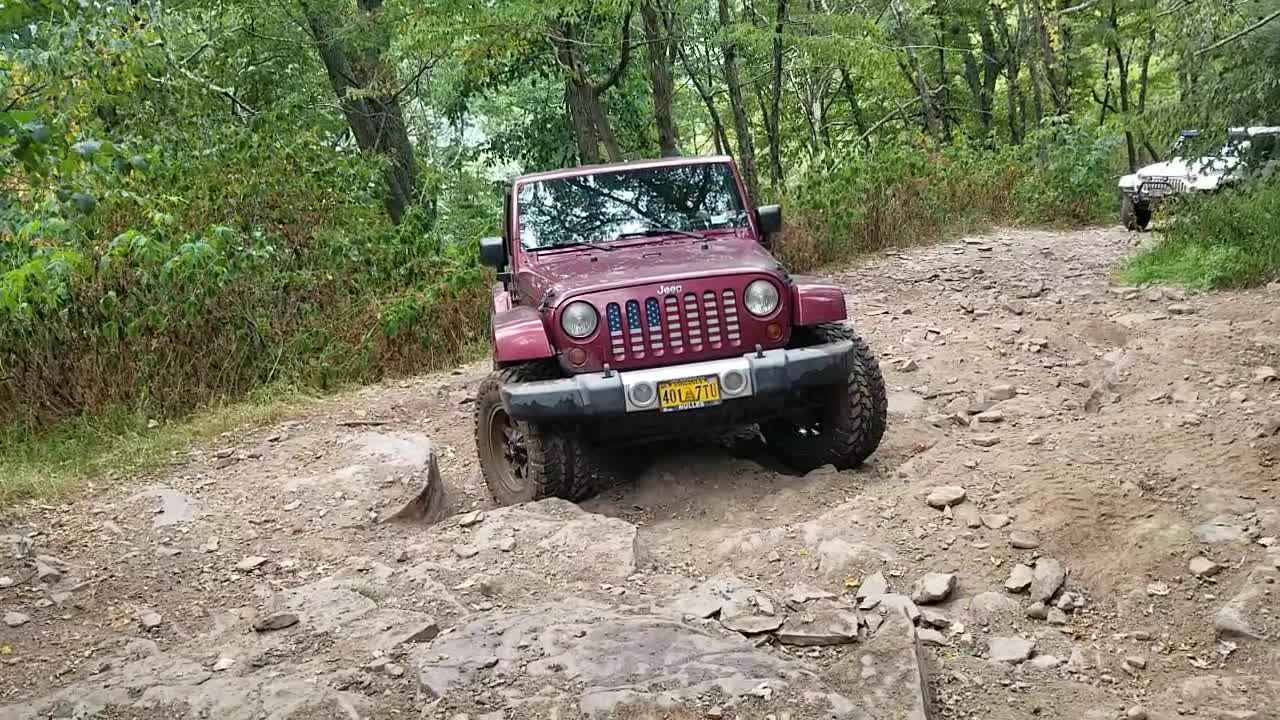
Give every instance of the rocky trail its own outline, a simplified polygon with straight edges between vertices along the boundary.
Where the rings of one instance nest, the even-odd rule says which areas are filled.
[[[1130,234],[1108,229],[1062,232],[1019,229],[879,255],[834,275],[847,288],[854,325],[879,353],[891,393],[890,426],[880,450],[858,471],[788,474],[750,439],[657,452],[635,466],[636,479],[577,506],[560,500],[494,509],[476,470],[471,399],[488,363],[344,394],[279,424],[177,455],[166,472],[105,484],[73,504],[35,507],[0,526],[0,718],[432,719],[633,718],[894,718],[1280,718],[1280,473],[1275,463],[1280,444],[1280,288],[1191,296],[1174,289],[1116,287],[1111,270],[1133,247]],[[455,513],[435,525],[383,521],[419,484],[435,455]]]

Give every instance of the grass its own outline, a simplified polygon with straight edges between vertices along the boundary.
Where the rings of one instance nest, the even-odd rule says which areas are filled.
[[[1121,280],[1132,284],[1175,283],[1194,289],[1236,288],[1261,284],[1280,276],[1280,180],[1214,196],[1188,199],[1164,209],[1173,217],[1160,242],[1133,257],[1120,272]]]
[[[139,412],[118,408],[64,422],[52,430],[34,431],[13,427],[0,429],[0,513],[16,509],[25,502],[52,502],[69,497],[101,479],[108,480],[121,475],[145,472],[166,465],[179,452],[194,444],[214,438],[224,432],[269,424],[294,411],[310,399],[293,388],[270,387],[257,390],[245,401],[202,410],[185,419],[158,423]]]

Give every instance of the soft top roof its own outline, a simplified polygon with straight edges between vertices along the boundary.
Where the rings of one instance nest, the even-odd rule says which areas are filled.
[[[648,168],[675,167],[704,164],[726,164],[733,161],[728,155],[713,155],[711,156],[670,157],[613,163],[589,165],[528,174],[517,177],[514,182],[518,184],[530,182],[580,176],[605,172]]]

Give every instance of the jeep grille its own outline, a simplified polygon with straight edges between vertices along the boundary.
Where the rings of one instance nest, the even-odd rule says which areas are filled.
[[[606,309],[609,338],[609,353],[614,361],[671,355],[700,352],[707,346],[716,351],[726,346],[739,347],[742,343],[737,296],[733,289],[725,289],[719,292],[686,293],[681,297],[667,295],[660,300],[655,297],[645,298],[643,305],[637,300],[627,300],[625,306],[610,302]]]
[[[1186,184],[1184,180],[1180,178],[1170,177],[1154,177],[1145,181],[1142,186],[1142,190],[1148,195],[1152,197],[1161,197],[1172,194],[1186,192]]]

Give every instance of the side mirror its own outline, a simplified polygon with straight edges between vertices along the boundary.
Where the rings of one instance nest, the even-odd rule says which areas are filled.
[[[765,237],[766,241],[773,235],[781,231],[782,227],[782,208],[778,205],[761,206],[757,210],[757,222],[762,233]]]
[[[507,263],[507,251],[505,239],[501,237],[494,236],[480,239],[479,253],[482,264],[501,270]]]

